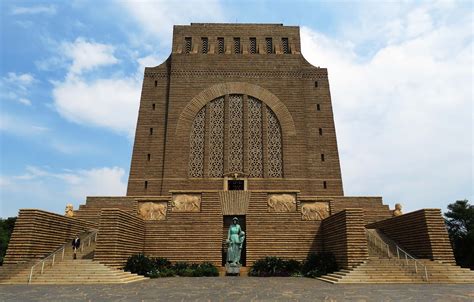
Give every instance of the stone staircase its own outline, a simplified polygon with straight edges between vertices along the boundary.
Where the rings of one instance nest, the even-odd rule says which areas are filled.
[[[417,267],[417,272],[415,272],[415,260],[401,256],[402,260],[398,259],[397,248],[396,243],[376,230],[367,230],[368,241],[369,259],[360,264],[349,269],[343,269],[337,272],[325,275],[317,279],[331,283],[474,283],[474,271],[457,266],[450,263],[444,263],[440,261],[434,261],[427,259],[416,259]],[[425,275],[425,266],[427,279]],[[369,237],[373,238],[370,241]]]
[[[89,234],[82,234],[81,239],[83,250],[79,249],[77,253],[77,259],[73,259],[73,252],[71,244],[66,244],[63,257],[62,252],[57,253],[55,261],[53,266],[51,259],[45,262],[43,273],[41,275],[41,264],[35,266],[30,284],[87,284],[128,283],[148,279],[148,278],[121,270],[109,267],[93,260],[95,248],[95,240],[88,241]],[[30,275],[32,266],[40,261],[35,260],[26,263],[12,264],[0,267],[0,284],[28,284],[28,280]]]

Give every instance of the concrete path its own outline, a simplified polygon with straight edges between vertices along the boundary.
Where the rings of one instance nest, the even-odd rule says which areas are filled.
[[[372,285],[333,285],[313,279],[305,278],[269,278],[235,277],[195,278],[176,277],[153,279],[129,284],[107,285],[70,285],[64,286],[42,285],[0,285],[0,301],[166,301],[443,301],[474,301],[474,285],[412,284]]]

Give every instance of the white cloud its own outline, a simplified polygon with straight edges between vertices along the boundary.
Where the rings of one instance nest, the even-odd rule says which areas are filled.
[[[330,38],[308,28],[302,28],[301,34],[303,54],[313,65],[328,67],[345,191],[345,195],[383,195],[386,203],[402,202],[407,210],[430,207],[445,208],[446,204],[462,198],[473,199],[472,184],[472,103],[473,99],[472,46],[472,34],[468,17],[462,22],[433,24],[431,8],[414,11],[408,15],[386,20],[386,24],[401,24],[406,37],[387,37],[372,58],[362,60],[357,54],[358,38],[344,42]]]
[[[126,192],[126,177],[124,169],[117,167],[105,167],[88,169],[72,170],[67,170],[59,172],[52,171],[48,168],[32,166],[27,166],[24,174],[17,176],[8,176],[2,175],[0,178],[0,200],[9,200],[8,204],[3,202],[0,217],[14,216],[19,208],[38,208],[62,214],[67,203],[73,203],[76,209],[85,202],[85,196],[124,196]]]
[[[131,15],[141,26],[145,32],[163,39],[165,44],[170,42],[173,25],[180,24],[187,24],[191,22],[214,22],[223,21],[224,17],[224,11],[219,1],[213,0],[174,1],[165,0],[153,1],[126,1],[118,0],[116,3],[126,9],[127,13]]]
[[[31,101],[29,99],[25,98],[19,98],[18,101],[19,103],[29,106],[31,106]]]
[[[3,81],[9,84],[16,86],[21,89],[24,90],[28,89],[35,81],[35,79],[33,75],[28,73],[18,74],[14,72],[9,72],[6,77],[3,78]]]
[[[74,75],[80,74],[84,71],[89,71],[95,68],[107,65],[118,63],[118,59],[114,55],[114,47],[110,45],[99,43],[86,41],[83,37],[79,37],[72,43],[63,43],[62,50],[64,55],[72,60],[72,64],[70,67],[69,72]]]
[[[132,78],[103,79],[99,79],[92,81],[77,78],[75,79],[69,79],[56,85],[53,91],[54,103],[56,109],[61,115],[67,119],[80,124],[97,126],[111,129],[120,133],[124,133],[131,137],[133,134],[138,114],[138,107],[140,96],[140,86],[137,80]]]
[[[16,6],[11,9],[10,13],[13,15],[22,15],[45,14],[52,15],[56,14],[57,11],[55,6],[54,5],[51,5],[47,6],[40,6],[20,7]]]

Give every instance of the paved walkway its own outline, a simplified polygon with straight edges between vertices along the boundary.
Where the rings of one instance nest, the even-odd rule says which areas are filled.
[[[194,278],[174,277],[148,280],[136,283],[120,285],[66,285],[62,286],[40,285],[29,286],[25,285],[0,285],[0,301],[165,301],[443,301],[474,301],[474,285],[446,285],[434,284],[418,285],[414,284],[382,285],[333,285],[309,278],[250,278],[240,277]]]

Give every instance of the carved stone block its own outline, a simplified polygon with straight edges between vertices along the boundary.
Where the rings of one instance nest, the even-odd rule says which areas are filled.
[[[138,202],[138,212],[139,216],[143,218],[145,220],[164,220],[166,219],[167,207],[167,202],[163,201],[140,201],[142,202]]]
[[[201,202],[201,195],[199,194],[174,194],[172,200],[171,207],[172,205],[172,211],[175,212],[200,212]]]
[[[268,197],[267,203],[269,212],[296,212],[296,196],[293,194],[269,194]]]
[[[329,202],[323,201],[304,201],[306,202],[301,202],[301,206],[302,220],[321,220],[325,218],[329,217],[330,213]]]

